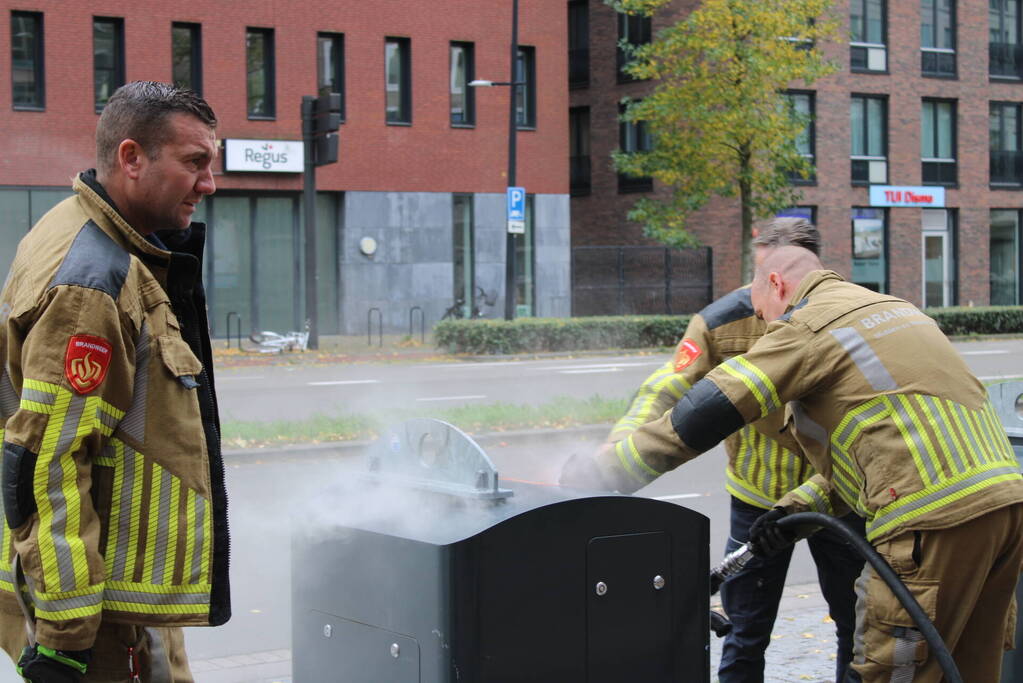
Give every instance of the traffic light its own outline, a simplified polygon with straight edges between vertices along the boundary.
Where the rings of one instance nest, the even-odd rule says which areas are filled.
[[[340,124],[341,96],[337,93],[331,93],[314,98],[308,97],[311,106],[302,108],[306,119],[304,124],[312,139],[313,164],[320,166],[337,162],[339,145],[338,131]]]

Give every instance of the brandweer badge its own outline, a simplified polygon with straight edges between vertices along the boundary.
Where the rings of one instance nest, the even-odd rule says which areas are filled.
[[[109,366],[112,353],[112,348],[109,342],[103,338],[86,335],[75,335],[70,338],[67,349],[65,363],[65,373],[73,389],[81,394],[89,393],[98,387],[105,377]]]
[[[686,337],[678,346],[675,354],[674,363],[675,371],[680,372],[691,364],[702,354],[702,350],[696,342]]]

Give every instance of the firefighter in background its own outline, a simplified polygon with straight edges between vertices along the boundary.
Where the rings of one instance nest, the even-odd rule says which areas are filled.
[[[223,624],[230,616],[226,495],[201,272],[205,226],[190,221],[196,205],[215,189],[211,169],[217,154],[214,111],[196,93],[160,83],[137,82],[120,87],[110,98],[97,124],[97,167],[76,177],[73,195],[45,215],[22,240],[0,299],[0,425],[3,429],[3,514],[0,530],[0,642],[27,681],[73,683],[77,681],[191,683],[181,626]]]
[[[588,482],[630,491],[705,451],[738,428],[780,410],[818,474],[781,498],[749,531],[752,543],[767,553],[785,546],[794,538],[776,523],[787,514],[806,510],[838,515],[852,507],[866,519],[867,537],[897,573],[932,620],[954,657],[966,682],[995,683],[999,680],[1003,647],[1011,647],[1015,623],[1014,592],[1023,562],[1023,475],[983,387],[933,321],[908,302],[843,281],[803,248],[764,246],[750,294],[757,315],[770,323],[766,333],[748,352],[724,362],[699,381],[661,418],[642,426],[627,438],[628,460],[604,454],[589,461]],[[857,582],[857,625],[851,679],[871,682],[895,680],[939,681],[942,671],[912,620],[868,564]]]
[[[748,286],[720,298],[692,318],[673,358],[642,383],[625,415],[614,425],[605,448],[625,448],[624,440],[640,425],[658,418],[681,398],[687,390],[718,364],[749,349],[763,334],[766,324],[754,315]],[[808,479],[814,473],[789,434],[782,433],[781,412],[775,412],[753,425],[746,426],[724,440],[728,458],[726,490],[731,494],[730,534],[724,552],[731,552],[747,541],[750,525],[789,491]],[[742,572],[721,586],[721,601],[734,629],[724,639],[718,674],[720,683],[755,683],[764,679],[764,654],[770,641],[792,553],[791,545],[770,557],[754,558]],[[837,634],[836,680],[841,682],[851,661],[855,620],[855,580],[863,567],[863,558],[835,533],[824,529],[807,540]],[[774,246],[795,245],[819,255],[820,237],[816,228],[804,218],[777,218],[764,225],[758,236],[758,244]],[[844,521],[863,532],[863,519],[850,512]]]

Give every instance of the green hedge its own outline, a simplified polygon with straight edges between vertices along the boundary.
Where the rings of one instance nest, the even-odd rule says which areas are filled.
[[[510,322],[502,320],[449,320],[438,323],[434,329],[436,345],[451,352],[478,354],[502,354],[556,351],[593,350],[624,348],[669,347],[675,345],[681,337],[689,321],[690,315],[653,315],[563,318],[522,318]],[[935,319],[945,334],[952,336],[1016,333],[1023,334],[1023,306],[965,307],[929,309],[925,312]]]

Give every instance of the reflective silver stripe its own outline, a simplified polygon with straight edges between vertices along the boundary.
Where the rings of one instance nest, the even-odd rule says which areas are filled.
[[[992,407],[988,401],[983,408],[977,412],[977,416],[983,426],[984,425],[990,434],[990,444],[992,449],[995,453],[995,459],[1005,461],[1015,462],[1015,458],[1012,455],[1012,450],[1005,435],[1004,429],[1000,424],[997,417],[992,414]]]
[[[906,628],[902,636],[895,639],[892,661],[894,668],[890,679],[891,683],[912,683],[915,676],[916,667],[914,661],[918,642],[923,641],[923,635],[918,630]]]
[[[1017,466],[1007,465],[974,474],[950,485],[944,485],[939,489],[909,503],[901,505],[882,515],[875,517],[868,527],[868,532],[871,532],[894,521],[912,512],[923,508],[952,495],[988,480],[1009,474],[1019,474],[1020,470]]]
[[[837,436],[837,445],[841,448],[846,448],[848,441],[853,433],[860,423],[868,420],[889,409],[888,405],[882,401],[870,408],[861,412],[849,421],[849,422]]]
[[[10,417],[19,409],[20,401],[11,381],[8,372],[4,369],[0,378],[0,417],[5,419]],[[49,402],[52,403],[54,397],[49,394]]]
[[[775,453],[775,442],[761,435],[761,449],[759,449],[762,455],[764,474],[762,490],[766,492],[771,492],[774,476],[774,472],[776,465],[773,457]]]
[[[162,585],[164,581],[164,569],[166,561],[170,520],[170,506],[172,485],[170,472],[161,468],[159,474],[161,482],[159,507],[154,551],[154,556],[151,582],[155,585]]]
[[[798,487],[797,491],[811,499],[811,504],[815,511],[827,513],[831,509],[830,502],[825,498],[821,494],[818,490],[817,486],[808,483]]]
[[[154,593],[107,588],[103,596],[105,602],[123,602],[150,605],[204,605],[209,601],[210,593],[206,591],[195,593]]]
[[[788,404],[792,412],[796,428],[798,432],[811,438],[820,444],[826,446],[829,442],[828,431],[821,425],[808,416],[800,401],[792,401]]]
[[[149,640],[150,644],[150,670],[148,679],[149,683],[173,683],[174,681],[171,671],[169,656],[160,633],[156,628],[145,628],[145,633]]]
[[[867,590],[871,576],[874,571],[870,563],[865,563],[862,571],[854,583],[854,591],[856,596],[855,613],[855,627],[853,637],[853,663],[863,665],[866,661],[864,634],[866,626],[867,596]]]
[[[203,580],[201,574],[203,553],[205,552],[205,501],[201,496],[195,495],[195,518],[194,525],[195,535],[191,574],[189,583],[195,584]]]
[[[931,396],[925,395],[921,398],[928,406],[930,414],[934,421],[938,426],[947,449],[952,455],[954,462],[955,470],[957,474],[962,474],[966,472],[966,467],[956,441],[950,432],[948,426],[943,418],[943,412],[940,408],[937,400]]]
[[[987,458],[984,451],[978,443],[973,424],[969,420],[962,406],[957,403],[953,403],[952,406],[956,413],[963,431],[969,440],[973,450],[973,458],[976,463],[986,462]]]
[[[773,388],[768,385],[757,373],[748,368],[740,362],[741,356],[736,356],[721,364],[727,367],[749,379],[757,389],[763,398],[761,405],[763,416],[781,406],[775,401]]]
[[[913,421],[912,417],[899,397],[895,397],[891,402],[893,408],[900,418],[914,443],[924,467],[929,477],[930,484],[938,482],[938,477],[933,459],[925,445],[923,438]]]
[[[112,431],[118,427],[118,419],[114,416],[109,414],[100,407],[97,407],[97,417],[100,422]]]
[[[145,441],[146,410],[150,351],[151,341],[147,325],[144,321],[135,346],[135,370],[132,403],[121,422],[120,426],[123,432],[140,443]]]
[[[118,532],[111,579],[124,580],[128,578],[126,566],[132,527],[137,527],[140,522],[137,511],[133,509],[134,490],[139,473],[137,469],[137,459],[135,450],[124,444],[124,457],[118,466],[123,470],[121,488],[118,494],[120,507],[117,522]]]
[[[888,391],[897,389],[898,385],[880,359],[860,333],[855,328],[848,327],[831,330],[831,333],[847,351],[858,368],[875,390],[880,391]]]
[[[733,471],[728,470],[728,480],[725,487],[731,486],[733,490],[729,490],[733,496],[749,498],[766,509],[769,509],[774,506],[776,499],[770,499],[764,496],[762,492],[756,490],[754,486],[743,480]]]
[[[49,463],[47,494],[52,512],[51,531],[62,590],[68,591],[76,589],[74,570],[70,546],[66,536],[67,530],[68,503],[64,496],[63,490],[64,476],[61,464],[62,458],[68,455],[76,435],[86,401],[85,397],[73,393],[68,407],[54,453]]]
[[[39,609],[50,612],[60,612],[74,609],[99,605],[102,601],[103,597],[103,591],[97,591],[97,592],[79,596],[59,599],[46,599],[40,598],[37,594],[33,594],[32,599],[35,606]]]

